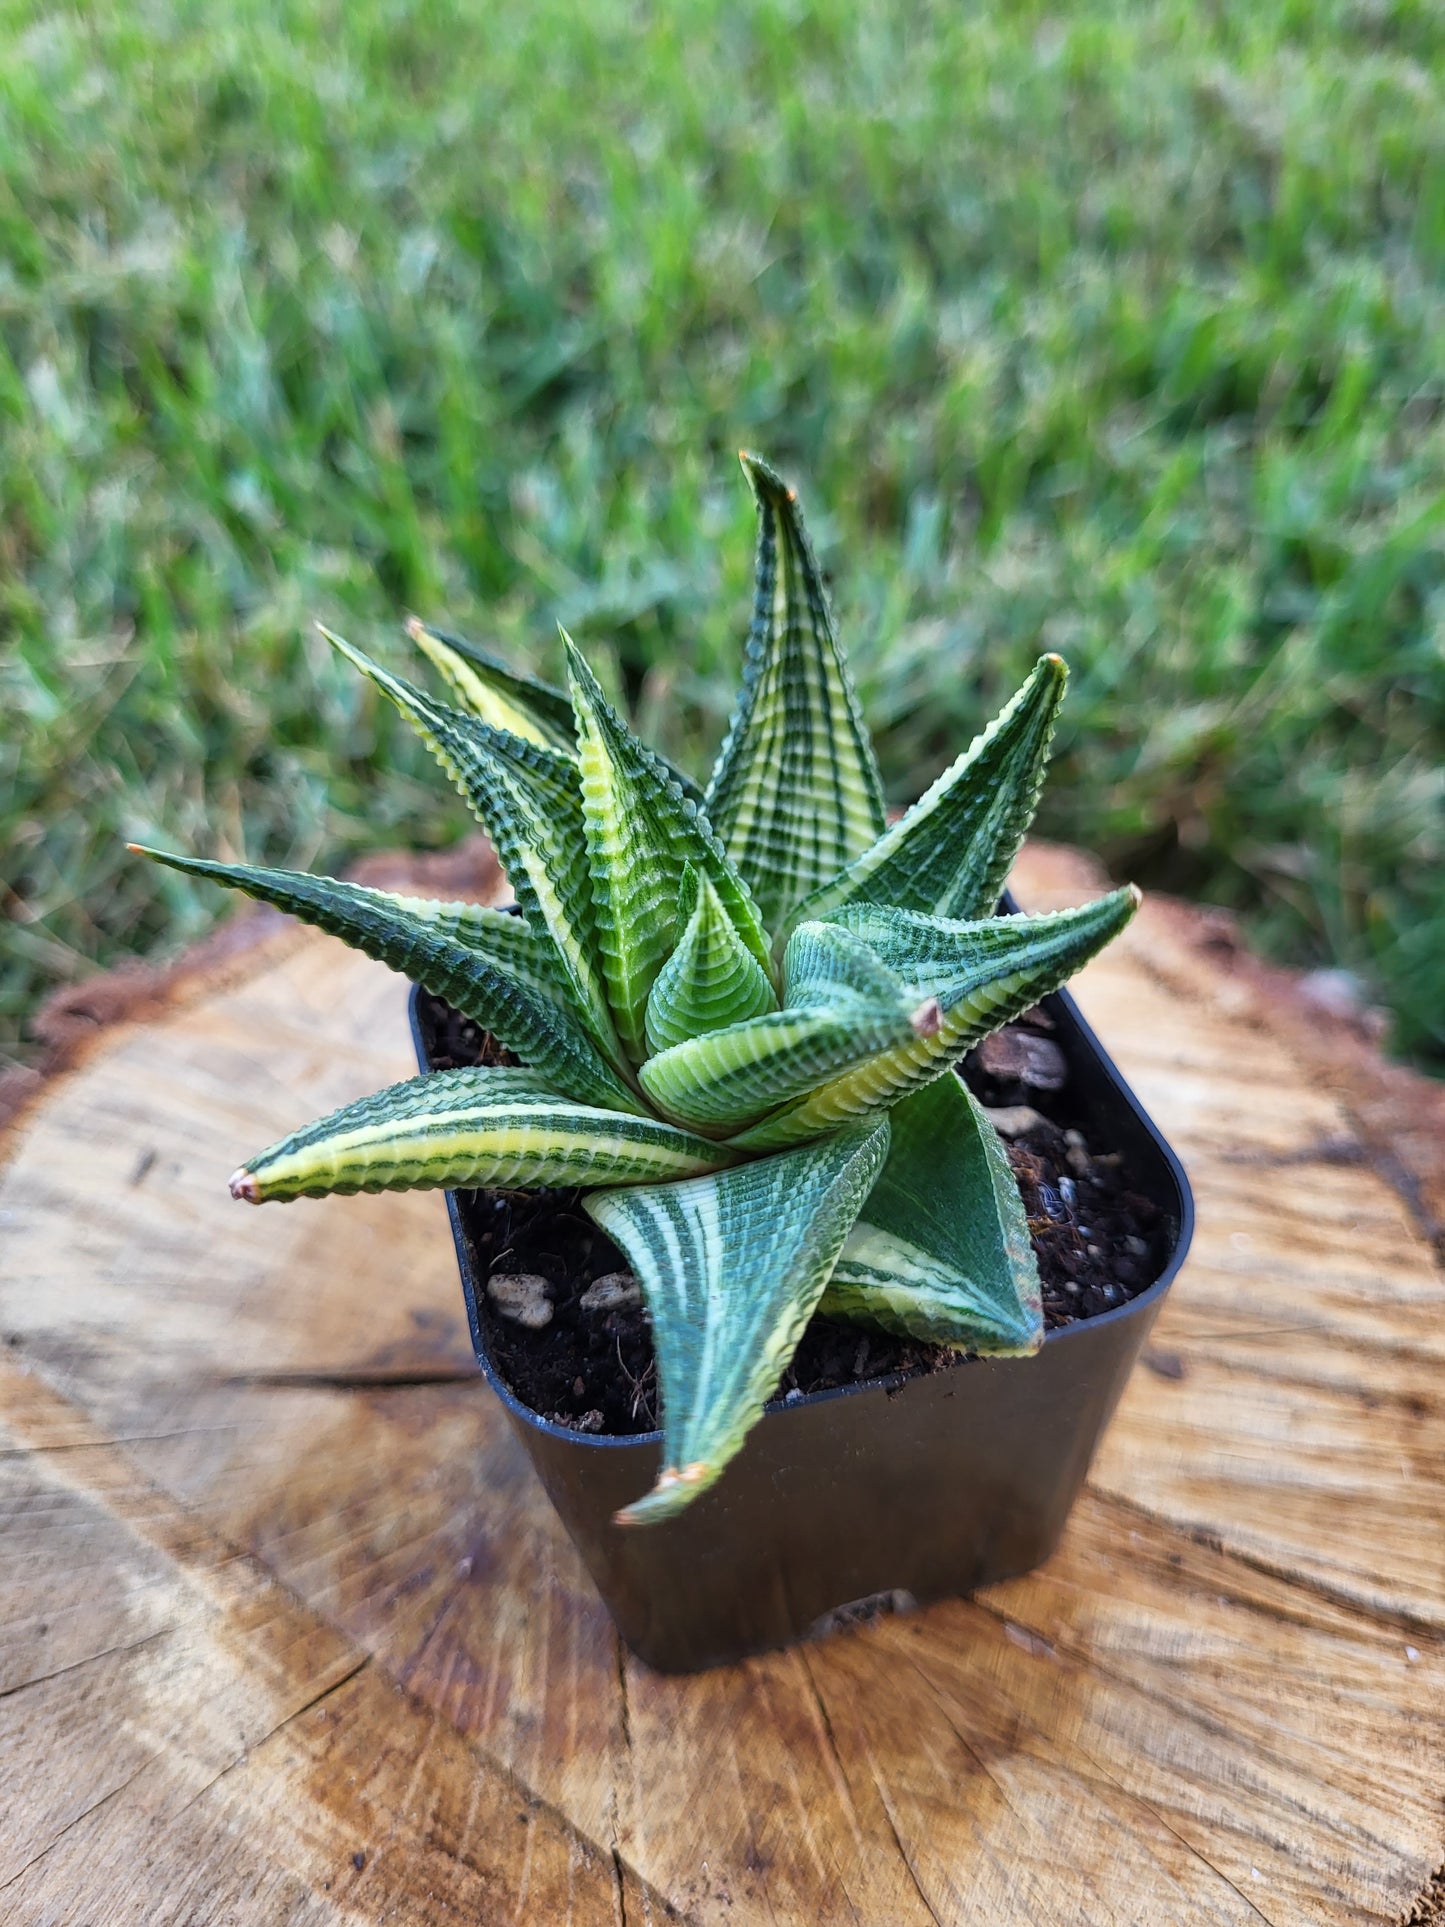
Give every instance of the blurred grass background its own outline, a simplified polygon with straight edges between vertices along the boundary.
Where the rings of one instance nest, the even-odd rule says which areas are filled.
[[[329,867],[372,845],[445,843],[466,828],[460,805],[406,732],[310,632],[317,616],[398,662],[397,618],[416,609],[553,672],[558,618],[604,660],[652,738],[698,769],[722,732],[746,626],[753,511],[733,451],[754,445],[800,482],[895,797],[911,798],[1049,647],[1075,674],[1041,827],[1099,850],[1118,873],[1238,908],[1275,955],[1348,967],[1394,1012],[1396,1046],[1445,1069],[1445,11],[1429,0],[1080,0],[1080,4],[705,0],[677,10],[607,1],[101,0],[79,12],[0,0],[0,823],[6,920],[0,968],[0,1053],[24,1054],[23,1019],[43,991],[105,961],[193,936],[224,906],[197,887],[125,857],[127,836],[215,854]]]

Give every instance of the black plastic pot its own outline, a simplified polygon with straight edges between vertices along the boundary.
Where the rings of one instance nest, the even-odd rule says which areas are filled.
[[[1115,1310],[1052,1332],[1032,1359],[970,1359],[945,1372],[872,1381],[770,1407],[720,1481],[680,1516],[660,1524],[619,1529],[612,1514],[651,1486],[660,1458],[661,1433],[619,1438],[584,1435],[543,1418],[520,1402],[489,1358],[480,1311],[483,1284],[468,1223],[470,1194],[447,1194],[475,1353],[629,1648],[662,1672],[689,1672],[793,1641],[841,1607],[900,1592],[923,1604],[1031,1570],[1053,1551],[1102,1433],[1191,1240],[1194,1207],[1181,1165],[1065,992],[1044,1000],[1066,1055],[1088,1142],[1121,1153],[1134,1187],[1160,1207],[1170,1231],[1169,1259],[1151,1288]],[[419,1062],[431,1068],[431,1044],[414,991],[410,1011]]]

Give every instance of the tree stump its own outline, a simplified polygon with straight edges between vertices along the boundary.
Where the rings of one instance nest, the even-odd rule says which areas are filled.
[[[472,1361],[443,1207],[430,1193],[238,1211],[224,1185],[240,1156],[322,1110],[412,1071],[401,982],[329,940],[265,918],[156,988],[40,1089],[0,1150],[0,1787],[0,1921],[23,1923],[389,1922],[931,1924],[1445,1921],[1445,1283],[1431,1239],[1442,1211],[1440,1091],[1380,1063],[1361,1037],[1308,1011],[1287,976],[1252,964],[1217,918],[1156,901],[1078,982],[1081,1005],[1187,1163],[1199,1203],[1198,1237],[1055,1558],[1031,1577],[695,1678],[660,1678],[625,1655]],[[1034,848],[1015,882],[1026,904],[1079,900],[1096,881],[1077,857]]]

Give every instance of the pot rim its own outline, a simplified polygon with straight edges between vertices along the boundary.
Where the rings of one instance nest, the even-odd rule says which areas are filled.
[[[1137,1296],[1110,1310],[1045,1333],[1043,1346],[1056,1348],[1104,1327],[1153,1310],[1181,1269],[1192,1241],[1196,1213],[1191,1188],[1178,1156],[1133,1091],[1066,988],[1058,990],[1043,1001],[1060,1006],[1080,1033],[1080,1041],[1092,1050],[1106,1082],[1152,1142],[1167,1167],[1178,1196],[1178,1219],[1168,1260],[1158,1278]],[[586,1434],[547,1418],[519,1399],[494,1366],[480,1325],[478,1285],[456,1195],[450,1189],[444,1194],[463,1279],[473,1350],[484,1378],[512,1415],[538,1431],[575,1447],[596,1450],[633,1450],[663,1444],[662,1428],[623,1436]],[[790,1405],[769,1401],[761,1422],[832,1401],[896,1389],[918,1375],[905,1370],[807,1394]],[[419,1063],[428,1063],[418,1015],[419,986],[411,986],[407,1012]],[[986,1363],[1015,1362],[988,1355],[963,1355],[953,1370]]]

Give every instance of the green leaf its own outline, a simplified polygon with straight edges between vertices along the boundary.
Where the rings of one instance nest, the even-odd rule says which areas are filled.
[[[644,1092],[663,1113],[688,1126],[710,1133],[734,1132],[776,1108],[933,1025],[937,1014],[932,999],[922,999],[861,940],[834,925],[802,925],[789,944],[784,963],[786,1003],[782,1010],[689,1039],[650,1058],[639,1073]]]
[[[389,1189],[603,1185],[686,1177],[718,1168],[729,1158],[726,1150],[656,1120],[561,1099],[531,1070],[471,1068],[439,1072],[400,1083],[352,1104],[286,1137],[241,1167],[230,1182],[233,1196],[255,1202]]]
[[[574,644],[564,634],[578,739],[578,765],[599,954],[617,1034],[634,1063],[647,1057],[645,1014],[651,989],[676,940],[678,903],[683,870],[688,863],[712,884],[721,907],[762,970],[770,968],[770,945],[752,900],[701,814],[683,795],[660,761],[635,737],[611,707]]]
[[[645,1093],[659,1111],[694,1129],[720,1135],[734,1133],[780,1106],[837,1078],[843,1071],[898,1047],[914,1036],[913,1019],[918,1000],[898,998],[883,1006],[850,997],[833,1006],[783,1010],[679,1044],[648,1060],[638,1073]]]
[[[575,754],[572,708],[566,692],[514,671],[487,650],[456,635],[434,629],[413,616],[407,623],[408,634],[448,682],[463,709],[491,726],[572,758]]]
[[[445,705],[378,665],[347,642],[323,629],[322,634],[386,694],[425,740],[486,828],[531,928],[549,934],[562,969],[601,1051],[620,1070],[628,1064],[620,1051],[596,957],[596,943],[577,768],[570,759]]]
[[[1068,672],[1060,657],[1041,657],[1032,674],[992,724],[905,815],[860,856],[798,906],[793,920],[820,918],[853,901],[867,901],[964,921],[986,916],[993,911],[1036,807]]]
[[[1027,1354],[1037,1350],[1043,1339],[1041,1286],[1023,1206],[1003,1145],[984,1112],[957,1075],[948,1075],[908,1096],[889,1113],[892,1135],[889,1158],[845,1244],[818,1309],[826,1314],[853,1319],[898,1334],[978,1353]]]
[[[640,1101],[598,1053],[571,990],[556,967],[552,946],[537,936],[521,917],[473,904],[422,900],[336,880],[276,869],[217,863],[130,846],[168,867],[236,888],[333,935],[424,986],[485,1027],[557,1091],[578,1101],[637,1111]]]
[[[880,1006],[904,1007],[911,1012],[920,1000],[910,995],[907,980],[882,960],[867,942],[835,923],[810,922],[798,926],[788,941],[782,967],[785,1006],[791,1009],[834,1007],[847,998]]]
[[[871,845],[886,826],[882,787],[871,743],[833,626],[825,593],[794,493],[760,458],[744,453],[741,459],[756,496],[759,514],[755,601],[739,699],[706,795],[707,815],[741,874],[751,886],[768,927],[776,928],[791,909]]]
[[[588,1213],[628,1254],[651,1316],[662,1403],[664,1438],[663,1465],[653,1491],[617,1515],[620,1524],[656,1520],[678,1513],[719,1477],[762,1412],[822,1292],[850,1226],[885,1160],[889,1136],[886,1120],[870,1128],[852,1129],[794,1152],[681,1184],[644,1186],[583,1199]]]
[[[885,965],[907,981],[918,998],[936,1000],[935,1022],[917,1026],[918,1034],[856,1067],[731,1139],[743,1150],[769,1150],[804,1140],[847,1120],[896,1103],[909,1091],[945,1073],[966,1049],[1055,989],[1123,928],[1138,907],[1138,891],[1120,889],[1082,908],[1039,917],[1005,917],[975,922],[948,921],[866,904],[853,905],[837,913],[838,924],[863,940]]]
[[[481,646],[413,619],[407,623],[408,633],[448,681],[463,708],[488,723],[575,759],[576,747],[572,704],[567,692],[517,672]],[[674,763],[658,755],[670,775],[690,800],[700,807],[704,797],[698,785]]]
[[[645,1012],[646,1039],[650,1050],[658,1053],[676,1044],[777,1009],[777,997],[764,971],[742,941],[707,877],[688,864],[684,865],[675,922],[682,932],[672,953],[652,985]]]

